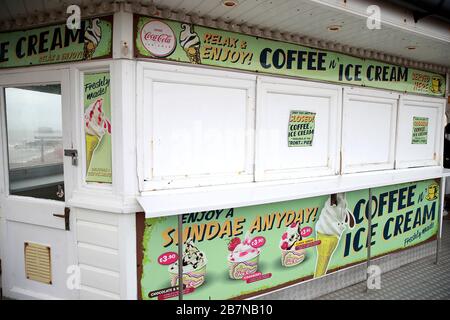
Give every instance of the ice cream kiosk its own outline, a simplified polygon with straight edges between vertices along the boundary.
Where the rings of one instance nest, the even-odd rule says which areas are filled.
[[[312,298],[366,279],[369,265],[389,270],[433,253],[438,258],[446,170],[442,166],[448,68],[343,49],[339,46],[307,41],[297,35],[286,36],[195,15],[184,15],[139,1],[104,1],[84,16],[78,29],[71,29],[56,16],[30,25],[3,27],[0,37],[0,150],[0,247],[2,295],[16,299],[127,299],[160,300],[277,298],[284,299]]]

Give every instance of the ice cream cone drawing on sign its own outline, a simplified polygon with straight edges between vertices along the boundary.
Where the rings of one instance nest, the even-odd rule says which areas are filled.
[[[102,106],[103,106],[103,98],[98,99],[87,108],[85,112],[85,131],[86,153],[86,167],[88,171],[89,169],[94,152],[99,145],[103,137],[106,133],[111,134],[111,124],[109,120],[105,117]]]
[[[338,244],[342,234],[348,226],[351,230],[355,223],[353,215],[347,208],[347,203],[345,198],[345,194],[337,194],[337,205],[331,205],[331,195],[327,200],[323,209],[322,210],[316,225],[316,240],[321,241],[317,246],[317,258],[314,276],[315,278],[323,276],[327,272],[330,260]]]
[[[201,44],[200,39],[196,32],[194,32],[192,25],[186,24],[185,23],[180,25],[182,30],[180,34],[180,44],[185,52],[191,63],[196,64],[201,64],[200,51],[200,46]]]
[[[91,21],[91,25],[86,28],[84,35],[84,59],[88,60],[92,59],[94,53],[101,39],[101,33],[100,20],[97,18]]]

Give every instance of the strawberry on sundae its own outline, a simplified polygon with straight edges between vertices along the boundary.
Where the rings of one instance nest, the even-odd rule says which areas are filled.
[[[229,252],[228,259],[229,275],[231,279],[241,279],[245,276],[256,272],[258,268],[258,264],[260,252],[261,251],[257,248],[252,247],[250,243],[251,241],[250,233],[247,232],[243,241],[241,243],[241,239],[237,237],[232,239],[228,245]]]

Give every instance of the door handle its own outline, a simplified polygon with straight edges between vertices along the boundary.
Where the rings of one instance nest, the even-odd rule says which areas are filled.
[[[64,210],[64,214],[53,214],[54,217],[63,218],[64,218],[65,222],[65,229],[66,231],[70,231],[70,208],[66,207]]]

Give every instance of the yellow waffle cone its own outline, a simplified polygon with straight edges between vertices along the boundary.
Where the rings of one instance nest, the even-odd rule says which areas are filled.
[[[339,238],[333,235],[327,235],[317,232],[317,240],[320,240],[321,242],[317,247],[317,259],[315,272],[314,277],[316,278],[324,275],[327,271],[328,265],[331,257],[338,243]]]
[[[200,48],[198,47],[191,47],[184,50],[189,59],[191,63],[196,64],[201,64],[200,53]]]
[[[98,136],[86,134],[86,167],[88,171],[91,162],[92,156],[94,151],[98,145],[100,140]]]
[[[89,60],[92,59],[94,53],[96,49],[96,45],[92,42],[86,42],[84,46],[84,58],[85,60]]]

